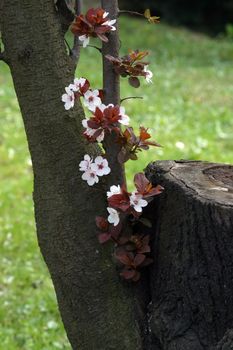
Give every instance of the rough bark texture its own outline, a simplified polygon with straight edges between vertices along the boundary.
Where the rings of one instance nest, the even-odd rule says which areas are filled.
[[[102,214],[106,206],[103,185],[90,189],[82,179],[77,166],[85,153],[97,154],[98,149],[86,145],[82,137],[81,119],[83,119],[83,111],[80,105],[66,113],[61,98],[65,88],[73,79],[73,63],[66,53],[59,16],[56,11],[53,0],[1,0],[1,28],[6,52],[10,60],[10,68],[23,117],[33,164],[34,176],[34,198],[37,229],[40,248],[50,271],[55,287],[62,318],[70,341],[74,350],[141,349],[141,340],[139,336],[139,328],[135,315],[131,288],[123,288],[117,276],[110,251],[99,246],[96,236],[95,218],[96,214]]]
[[[150,349],[157,350],[226,350],[233,349],[233,242],[233,166],[200,162],[176,162],[168,161],[152,163],[147,167],[147,174],[154,183],[159,183],[165,187],[165,192],[155,203],[158,214],[158,220],[154,245],[155,264],[151,274],[151,289],[152,299],[150,324],[153,344]]]

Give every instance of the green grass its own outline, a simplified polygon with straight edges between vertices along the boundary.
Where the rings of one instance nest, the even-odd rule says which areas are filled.
[[[147,85],[144,81],[138,90],[131,88],[123,78],[122,83],[122,98],[131,95],[144,96],[143,100],[130,100],[124,104],[134,126],[141,124],[149,126],[154,138],[164,146],[160,149],[153,149],[147,153],[141,153],[139,162],[129,162],[126,169],[130,179],[136,171],[142,170],[148,162],[158,159],[201,159],[216,162],[233,162],[233,141],[232,137],[233,125],[233,68],[232,64],[233,54],[233,47],[231,43],[223,40],[216,40],[178,28],[172,28],[162,24],[155,26],[130,18],[122,20],[122,54],[127,53],[127,48],[149,49],[151,53],[151,69],[155,75],[153,85]],[[1,190],[0,205],[0,335],[0,350],[39,350],[70,349],[58,313],[53,289],[47,271],[40,255],[36,240],[31,193],[32,189],[32,172],[25,134],[9,71],[4,64],[0,63],[0,185]],[[96,50],[89,48],[83,51],[77,76],[86,76],[91,82],[93,87],[101,87],[101,67],[100,56]]]

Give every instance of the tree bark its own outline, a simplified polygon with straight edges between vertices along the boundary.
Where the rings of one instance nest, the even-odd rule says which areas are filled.
[[[153,163],[147,167],[147,176],[155,183],[159,183],[165,187],[165,193],[157,199],[152,210],[154,216],[157,212],[158,218],[154,243],[154,254],[156,262],[151,272],[151,291],[152,299],[150,324],[152,337],[152,350],[228,350],[233,349],[233,259],[233,166],[203,162],[181,162],[167,161]]]
[[[102,48],[103,68],[103,82],[104,98],[104,102],[107,106],[109,104],[120,105],[120,76],[114,71],[113,66],[111,62],[104,57],[108,54],[114,57],[119,57],[119,51],[120,45],[119,36],[118,11],[119,13],[118,4],[118,0],[101,0],[102,7],[105,11],[109,13],[109,19],[117,19],[116,27],[116,31],[112,31],[109,35],[107,44],[103,42]],[[106,137],[104,144],[108,157],[108,161],[112,170],[113,170],[108,178],[108,186],[116,185],[125,183],[125,174],[124,165],[119,163],[118,159],[118,155],[122,147],[116,142],[116,136],[114,132]]]
[[[74,350],[117,349],[141,349],[141,340],[139,334],[139,327],[135,314],[135,308],[131,288],[123,287],[113,265],[110,249],[100,247],[96,237],[95,216],[105,214],[106,198],[103,181],[99,186],[89,188],[81,179],[78,164],[86,153],[96,155],[100,151],[95,147],[89,146],[83,141],[81,122],[84,116],[82,108],[79,104],[71,111],[65,111],[61,98],[65,88],[73,79],[73,63],[66,51],[59,16],[56,11],[53,0],[4,0],[1,4],[1,27],[5,50],[10,60],[10,67],[25,126],[30,152],[32,157],[34,176],[34,204],[39,244],[53,280],[62,317],[71,344]]]

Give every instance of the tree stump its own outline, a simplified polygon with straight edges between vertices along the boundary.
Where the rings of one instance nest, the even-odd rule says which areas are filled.
[[[155,201],[153,211],[157,216],[156,233],[153,246],[155,259],[155,263],[151,272],[151,291],[150,330],[152,338],[151,350],[228,350],[233,349],[233,166],[228,165],[194,161],[162,161],[149,164],[147,168],[147,176],[154,184],[158,183],[165,187],[164,193]]]

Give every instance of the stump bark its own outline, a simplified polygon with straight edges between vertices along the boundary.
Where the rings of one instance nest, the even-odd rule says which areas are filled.
[[[147,176],[154,184],[158,183],[165,187],[165,191],[156,201],[151,209],[157,216],[156,233],[153,246],[155,259],[155,263],[151,272],[151,293],[150,328],[152,340],[151,350],[228,350],[233,349],[233,166],[203,162],[169,161],[151,163],[147,169]]]

